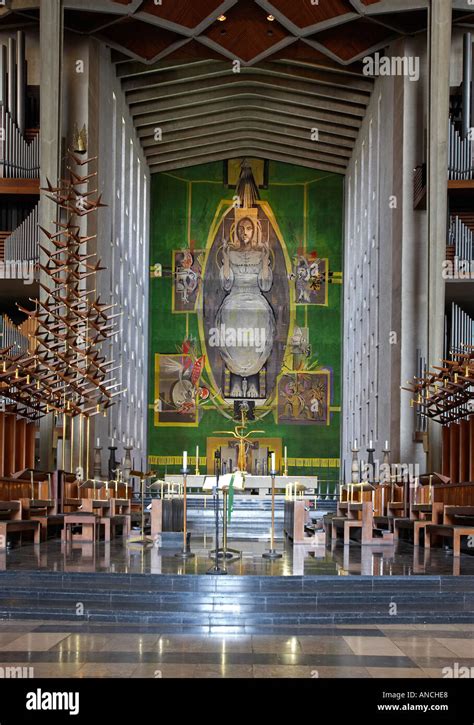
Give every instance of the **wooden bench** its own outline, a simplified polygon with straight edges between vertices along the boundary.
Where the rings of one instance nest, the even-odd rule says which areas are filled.
[[[7,547],[7,538],[9,533],[20,533],[20,541],[24,532],[33,532],[33,536],[34,544],[40,544],[41,538],[41,533],[40,522],[32,520],[28,521],[22,520],[22,506],[21,501],[0,501],[0,550],[5,550]]]
[[[41,541],[46,541],[48,537],[48,527],[62,527],[64,515],[57,513],[57,505],[55,501],[48,499],[39,499],[21,498],[23,520],[32,520],[39,521],[41,530]]]
[[[441,523],[443,511],[443,504],[439,502],[431,504],[412,504],[410,508],[410,518],[394,518],[394,537],[397,542],[400,529],[405,529],[413,532],[413,542],[414,546],[419,546],[420,540],[420,532],[425,530],[428,524],[437,523]]]
[[[372,501],[361,501],[351,502],[349,501],[340,503],[339,511],[347,511],[345,516],[335,516],[328,520],[329,525],[331,540],[334,543],[338,537],[338,530],[342,530],[344,545],[349,545],[353,529],[361,529],[361,545],[370,545],[393,544],[393,535],[390,531],[379,529],[374,524],[373,506]],[[381,536],[377,536],[378,532]]]
[[[92,512],[97,514],[98,520],[99,534],[102,526],[104,533],[104,541],[109,542],[111,538],[115,538],[118,526],[122,527],[122,535],[128,536],[131,528],[130,503],[129,499],[82,499],[82,510],[85,512]]]
[[[453,542],[453,557],[459,557],[461,553],[461,540],[463,536],[474,536],[474,525],[432,524],[428,524],[425,530],[425,548],[430,550],[431,544],[431,538],[433,535],[440,536],[444,538],[451,538]]]

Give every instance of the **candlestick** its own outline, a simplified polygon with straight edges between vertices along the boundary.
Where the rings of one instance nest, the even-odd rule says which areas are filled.
[[[124,456],[123,465],[122,463],[123,469],[124,479],[127,483],[130,479],[130,474],[133,469],[132,464],[131,451],[133,450],[133,446],[130,443],[131,439],[129,437],[128,441],[128,445],[124,447],[125,454]]]
[[[352,450],[351,478],[351,482],[354,484],[359,482],[359,469],[358,454],[359,450],[357,446],[357,440],[354,440],[354,444]]]
[[[282,554],[279,553],[275,548],[274,542],[275,534],[275,463],[274,458],[275,454],[272,452],[271,457],[272,472],[271,470],[272,492],[271,521],[271,533],[270,550],[262,554],[263,558],[272,560],[275,559],[282,558]]]
[[[184,559],[194,558],[194,553],[188,548],[187,533],[187,452],[183,451],[183,468],[182,472],[183,478],[183,546],[182,551],[175,554],[175,556]]]

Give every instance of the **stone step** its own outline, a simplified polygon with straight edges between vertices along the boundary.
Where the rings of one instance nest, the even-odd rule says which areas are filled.
[[[31,589],[72,587],[76,588],[87,587],[101,588],[107,591],[129,587],[135,589],[147,589],[155,591],[249,591],[298,593],[305,591],[348,591],[352,592],[387,591],[391,593],[413,591],[446,592],[444,591],[474,592],[474,576],[465,576],[455,577],[439,575],[383,576],[358,576],[342,577],[334,575],[281,576],[233,575],[226,577],[203,576],[197,575],[103,573],[25,570],[0,571],[0,592],[9,587],[27,587]]]

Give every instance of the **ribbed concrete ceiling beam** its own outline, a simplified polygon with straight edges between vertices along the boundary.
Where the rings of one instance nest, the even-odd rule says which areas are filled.
[[[191,98],[204,92],[208,95],[223,89],[259,88],[263,91],[267,88],[289,92],[295,96],[307,96],[324,100],[330,100],[331,104],[340,104],[345,103],[358,106],[363,114],[370,98],[369,94],[328,85],[307,81],[299,81],[290,77],[266,75],[255,68],[253,72],[233,74],[230,70],[211,76],[203,76],[198,79],[183,82],[161,83],[135,91],[131,91],[126,94],[127,102],[131,105],[147,102],[151,100],[167,98],[184,95]]]
[[[294,66],[290,64],[279,62],[264,62],[253,68],[241,68],[240,77],[250,77],[257,75],[308,82],[333,88],[357,92],[369,96],[373,87],[373,82],[360,76],[343,73],[336,74],[303,66]],[[123,78],[122,85],[125,92],[149,88],[159,85],[195,81],[203,81],[207,78],[216,78],[228,75],[235,78],[231,63],[219,61],[211,63],[199,63],[187,65],[183,67],[161,68],[151,72],[147,70],[130,78]]]
[[[190,106],[185,105],[164,107],[136,116],[135,125],[139,132],[146,129],[161,127],[168,123],[174,124],[174,128],[180,128],[182,123],[187,125],[191,121],[205,120],[224,118],[229,115],[239,114],[243,116],[259,112],[267,114],[276,122],[291,123],[307,123],[311,128],[316,127],[352,139],[356,138],[361,124],[360,119],[340,116],[316,107],[305,107],[261,97],[253,97],[236,96],[222,99],[210,99],[206,104]]]
[[[272,132],[264,127],[254,127],[238,124],[231,128],[223,129],[219,131],[213,131],[207,134],[197,133],[186,138],[176,139],[172,136],[160,142],[154,142],[150,140],[147,144],[143,144],[145,153],[148,157],[186,148],[201,148],[207,144],[227,142],[235,138],[251,139],[256,138],[263,138],[280,146],[292,148],[296,146],[302,151],[310,153],[317,152],[326,154],[340,158],[341,162],[345,162],[351,157],[351,149],[325,143],[321,141],[310,141],[308,136],[304,137],[296,137]]]
[[[244,116],[240,113],[236,112],[227,114],[226,118],[212,118],[206,124],[199,118],[194,121],[185,122],[181,120],[172,124],[160,123],[159,126],[163,139],[170,138],[174,140],[179,140],[198,135],[204,135],[219,132],[223,130],[230,130],[239,124],[245,124],[246,128],[255,129],[261,128],[273,133],[282,134],[290,138],[308,140],[314,127],[307,125],[289,125],[281,122],[268,114],[253,114]],[[346,138],[336,134],[329,124],[325,124],[325,131],[320,124],[318,128],[320,142],[352,149],[354,144],[354,138]],[[156,129],[150,126],[139,130],[138,136],[144,147],[156,144]]]
[[[257,136],[255,133],[250,139],[248,133],[236,133],[217,143],[211,139],[208,143],[203,143],[196,146],[196,143],[183,143],[175,149],[167,151],[163,150],[149,151],[146,154],[149,164],[154,159],[166,161],[167,159],[176,155],[185,157],[188,155],[197,157],[204,152],[211,153],[223,150],[224,148],[231,149],[239,144],[253,145],[258,144],[261,148],[272,147],[280,152],[289,154],[299,158],[304,157],[315,162],[320,162],[329,163],[343,170],[346,166],[346,159],[341,157],[337,157],[331,154],[316,151],[316,150],[298,147],[291,143],[274,142],[265,135]]]
[[[189,156],[181,155],[150,163],[150,172],[155,173],[176,170],[182,168],[186,168],[201,164],[209,163],[242,156],[253,157],[260,157],[275,161],[280,161],[329,172],[345,175],[345,168],[322,161],[317,162],[303,155],[283,153],[270,144],[263,145],[258,143],[254,145],[248,141],[228,144],[218,150],[211,152],[196,153]]]
[[[305,94],[299,94],[262,84],[251,84],[245,83],[240,85],[227,86],[212,93],[202,89],[194,94],[187,94],[171,95],[147,100],[138,104],[130,104],[130,111],[133,118],[143,114],[161,112],[166,108],[194,108],[198,106],[204,106],[215,100],[225,101],[229,102],[237,98],[252,98],[257,99],[264,98],[272,100],[278,103],[291,105],[295,109],[299,107],[313,110],[317,109],[328,112],[328,121],[331,116],[335,116],[337,121],[338,114],[348,118],[352,117],[362,120],[365,114],[366,107],[359,104],[344,103]]]

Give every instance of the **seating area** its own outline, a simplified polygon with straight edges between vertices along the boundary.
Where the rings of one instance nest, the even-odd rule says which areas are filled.
[[[342,540],[345,546],[355,540],[362,545],[396,544],[400,539],[411,541],[415,547],[423,546],[426,550],[439,545],[450,545],[454,557],[460,557],[464,541],[466,548],[474,548],[474,482],[451,483],[448,477],[435,473],[424,475],[413,481],[405,481],[390,485],[382,484],[352,484],[341,486],[341,495],[336,515],[325,517],[326,545]]]
[[[0,412],[0,552],[14,545],[29,543],[39,545],[51,539],[61,539],[64,544],[76,541],[93,542],[98,540],[109,541],[118,536],[128,537],[131,529],[131,491],[123,482],[112,488],[103,483],[78,481],[75,474],[62,471],[41,472],[35,469],[35,444],[36,426],[7,412]]]
[[[86,495],[73,495],[69,493],[62,498],[41,496],[49,481],[39,482],[39,497],[36,493],[27,497],[23,489],[17,498],[7,498],[13,479],[0,478],[0,494],[4,500],[0,500],[0,549],[6,549],[13,541],[13,534],[20,534],[19,539],[39,544],[60,536],[64,544],[75,541],[90,542],[101,540],[107,542],[118,536],[129,537],[131,528],[131,503],[130,499],[108,497],[105,491],[100,498],[92,498]],[[70,482],[60,471],[50,475],[54,482],[53,489],[57,488],[58,483],[70,489],[74,487],[80,491],[80,485],[78,481]],[[14,479],[15,487],[19,486],[24,489],[32,486],[26,479]]]

